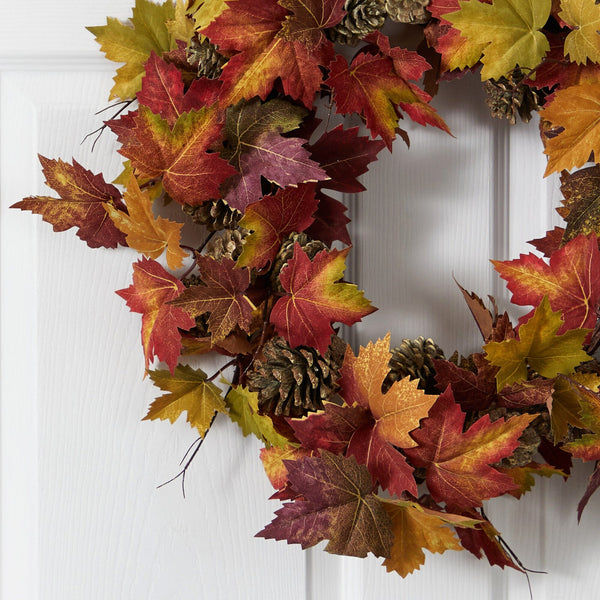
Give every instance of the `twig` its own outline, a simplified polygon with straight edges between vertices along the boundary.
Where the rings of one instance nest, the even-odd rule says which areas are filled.
[[[121,101],[117,103],[100,110],[95,114],[99,114],[104,111],[117,106],[122,105],[108,120],[113,120],[120,114],[130,105],[136,100],[131,98],[131,100]],[[81,142],[82,145],[88,138],[96,133],[98,134],[95,139],[92,145],[92,153],[95,148],[95,146],[103,132],[107,126],[105,121],[104,124],[100,127],[85,136]]]
[[[200,449],[205,439],[207,434],[210,430],[215,419],[218,413],[215,412],[207,429],[204,434],[204,437],[200,437],[192,443],[186,452],[180,464],[182,464],[194,446],[196,446],[191,455],[181,470],[177,474],[167,481],[157,486],[157,490],[161,488],[181,477],[182,493],[184,499],[185,497],[185,479],[187,471]]]

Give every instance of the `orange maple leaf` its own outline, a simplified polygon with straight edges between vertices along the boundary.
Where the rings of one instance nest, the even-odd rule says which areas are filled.
[[[157,259],[166,248],[166,257],[169,268],[176,269],[182,266],[186,253],[179,244],[182,223],[177,223],[161,217],[155,218],[152,212],[152,202],[147,191],[141,191],[134,175],[132,173],[124,196],[129,214],[118,210],[105,202],[104,207],[115,225],[126,234],[127,245],[150,258]]]
[[[591,152],[596,157],[600,157],[600,80],[592,83],[588,82],[562,89],[556,92],[554,100],[540,112],[541,118],[550,122],[556,128],[561,127],[565,129],[555,137],[548,139],[544,153],[549,156],[548,164],[545,172],[545,176],[565,169],[569,170],[584,165],[589,159]]]

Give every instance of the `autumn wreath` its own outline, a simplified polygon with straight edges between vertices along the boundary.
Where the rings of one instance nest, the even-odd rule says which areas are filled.
[[[591,0],[204,0],[155,3],[137,0],[131,20],[90,28],[109,59],[121,63],[110,95],[119,111],[104,125],[116,134],[126,163],[114,186],[77,163],[41,158],[46,182],[60,197],[29,197],[14,206],[40,214],[59,232],[77,226],[79,237],[91,247],[131,246],[143,255],[133,266],[133,284],[117,292],[142,319],[142,342],[148,374],[164,393],[152,403],[146,418],[176,420],[184,412],[203,440],[219,412],[265,443],[260,457],[282,507],[259,535],[309,547],[328,539],[327,552],[363,557],[370,553],[385,558],[384,567],[405,576],[425,561],[421,547],[434,552],[465,548],[499,566],[522,567],[483,512],[482,502],[507,493],[519,497],[533,486],[533,475],[569,475],[572,458],[600,460],[600,364],[592,357],[599,343],[600,255],[596,234],[600,228],[600,165],[569,173],[599,154],[600,134],[600,7]],[[391,349],[390,335],[355,352],[338,336],[333,324],[351,325],[375,310],[357,287],[342,280],[351,243],[345,206],[331,195],[363,191],[358,177],[397,136],[408,139],[397,123],[401,116],[449,132],[430,102],[440,80],[479,70],[493,117],[527,120],[540,108],[541,136],[549,159],[546,174],[561,172],[563,204],[558,210],[567,224],[532,242],[543,258],[533,254],[493,264],[508,284],[514,304],[533,307],[517,324],[474,294],[461,290],[485,341],[480,353],[447,358],[432,340],[418,338]],[[220,370],[210,376],[186,363],[186,357],[211,352],[228,356]],[[182,206],[182,223],[155,216],[152,207],[169,200]],[[393,45],[381,29],[401,22],[413,49]],[[364,127],[330,126],[332,113],[361,116]],[[197,229],[198,245],[182,247],[179,236],[183,227]],[[579,515],[600,482],[597,468],[580,503]],[[168,367],[162,371],[149,369],[156,358]]]

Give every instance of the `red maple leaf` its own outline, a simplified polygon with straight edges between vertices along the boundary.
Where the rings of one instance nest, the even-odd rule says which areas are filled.
[[[140,104],[146,106],[154,113],[160,115],[172,128],[181,114],[214,104],[218,99],[221,83],[217,80],[210,80],[206,78],[194,79],[188,91],[184,94],[184,84],[181,71],[175,66],[167,62],[152,52],[145,66],[145,75],[142,81],[142,88],[136,97]]]
[[[126,212],[126,208],[118,189],[105,181],[101,174],[94,174],[87,170],[74,160],[72,165],[61,160],[52,160],[39,155],[47,185],[59,193],[59,198],[44,196],[27,197],[10,208],[19,208],[41,215],[44,221],[53,225],[54,232],[62,232],[74,227],[78,228],[77,235],[92,248],[102,247],[114,248],[119,244],[126,246],[125,234],[116,227],[104,208],[102,203],[107,203],[119,210]]]
[[[380,499],[372,493],[373,487],[370,474],[364,465],[358,465],[353,457],[346,458],[322,450],[320,457],[308,457],[293,461],[284,461],[293,490],[301,495],[302,499],[284,504],[276,513],[276,518],[256,535],[269,539],[286,540],[290,543],[301,544],[302,548],[311,547],[325,539],[329,540],[325,550],[331,553],[351,556],[364,557],[370,552],[377,556],[388,556],[393,540],[390,520]]]
[[[291,233],[304,231],[314,220],[311,216],[317,207],[318,201],[315,196],[315,184],[305,184],[295,188],[280,190],[273,196],[267,196],[249,206],[239,224],[252,232],[246,237],[242,252],[237,261],[238,267],[248,267],[260,269],[275,258],[283,240]]]
[[[301,419],[288,419],[296,437],[301,443],[303,448],[314,450],[324,449],[337,454],[345,454],[353,434],[359,429],[364,426],[372,425],[372,418],[368,410],[359,405],[353,406],[345,405],[341,406],[331,403],[324,403],[324,412],[312,413]]]
[[[313,144],[308,146],[313,159],[323,168],[330,179],[319,184],[319,187],[347,193],[358,193],[366,189],[356,178],[368,171],[368,165],[376,159],[377,153],[386,145],[380,140],[370,140],[365,136],[358,135],[359,128],[355,127],[345,130],[341,124],[332,130],[326,132]]]
[[[373,139],[379,134],[390,150],[398,128],[399,107],[406,109],[409,105],[420,105],[419,110],[414,106],[410,112],[410,117],[417,117],[417,122],[423,122],[424,114],[434,115],[435,111],[424,102],[421,91],[396,72],[393,58],[382,53],[360,52],[349,66],[345,58],[339,55],[329,65],[330,75],[325,83],[333,89],[337,113],[346,114],[355,112],[364,116]],[[440,119],[430,118],[427,122],[441,128]]]
[[[318,190],[317,195],[319,202],[317,210],[314,215],[314,223],[306,230],[307,234],[315,239],[319,239],[330,247],[336,239],[347,245],[351,245],[351,240],[350,235],[346,226],[351,220],[346,216],[347,206],[319,191]]]
[[[345,269],[345,259],[350,249],[322,251],[315,256],[312,262],[300,245],[296,241],[293,256],[280,273],[280,280],[283,287],[288,294],[277,301],[272,310],[270,320],[277,330],[278,334],[286,338],[293,347],[304,345],[315,348],[323,354],[327,351],[333,330],[331,326],[335,321],[350,325],[358,321],[375,310],[355,285],[339,282]]]
[[[498,533],[489,521],[485,521],[472,528],[456,528],[457,533],[463,547],[479,559],[486,557],[491,566],[497,565],[503,568],[506,566],[522,571],[515,563],[498,538]],[[473,518],[481,518],[480,514],[473,510],[462,511],[463,516],[469,516]]]
[[[315,95],[323,81],[320,66],[327,66],[333,55],[333,45],[323,36],[323,31],[344,14],[339,12],[344,0],[327,0],[317,3],[320,10],[311,10],[311,3],[302,3],[287,0],[287,5],[295,12],[292,16],[277,0],[238,0],[233,3],[202,32],[223,52],[234,54],[222,70],[223,89],[220,98],[222,105],[232,105],[244,98],[248,99],[258,96],[264,100],[271,91],[277,78],[281,79],[285,94],[299,100],[308,108],[312,107]]]
[[[237,325],[247,333],[252,319],[252,314],[255,307],[245,293],[250,283],[250,273],[248,269],[236,269],[234,260],[224,257],[220,262],[208,256],[197,256],[196,259],[203,285],[195,285],[188,288],[170,304],[184,310],[194,318],[210,311],[208,328],[214,340],[223,340]]]
[[[600,253],[595,235],[585,236],[579,235],[552,254],[549,263],[533,254],[521,255],[519,259],[508,261],[492,261],[496,269],[508,283],[507,287],[512,293],[512,303],[519,305],[539,306],[544,296],[548,297],[551,308],[555,311],[561,311],[564,323],[558,330],[559,335],[571,329],[584,328],[593,328],[596,322],[596,307],[600,299]],[[522,318],[524,322],[531,317],[531,313]]]
[[[465,414],[455,400],[449,387],[438,399],[419,429],[413,431],[411,435],[418,444],[417,448],[409,448],[404,451],[415,466],[427,468],[426,479],[428,487],[434,500],[462,507],[479,507],[484,500],[501,495],[515,487],[513,479],[490,466],[511,454],[518,445],[518,439],[526,427],[537,415],[525,414],[513,417],[505,422],[503,418],[491,423],[489,415],[482,416],[463,434]]]
[[[557,250],[561,247],[565,229],[557,226],[552,230],[546,232],[545,236],[541,238],[537,238],[528,242],[528,243],[532,245],[548,259]]]
[[[183,113],[177,118],[173,127],[159,115],[155,114],[147,107],[142,105],[137,112],[125,115],[107,123],[117,135],[122,146],[119,152],[130,160],[135,172],[143,177],[154,178],[162,177],[164,188],[175,201],[182,203],[197,205],[207,200],[221,197],[219,189],[220,184],[231,175],[235,174],[235,170],[215,152],[208,151],[214,143],[220,141],[221,124],[216,106]]]
[[[167,363],[172,374],[174,372],[181,347],[181,335],[178,329],[191,329],[196,322],[183,310],[167,303],[176,298],[186,287],[169,273],[157,262],[151,259],[143,258],[133,264],[133,284],[127,288],[115,292],[124,299],[132,312],[142,313],[142,341],[147,369],[154,356]]]

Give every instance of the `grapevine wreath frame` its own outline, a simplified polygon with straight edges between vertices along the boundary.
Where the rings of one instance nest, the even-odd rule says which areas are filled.
[[[600,252],[596,236],[600,227],[600,165],[585,166],[600,151],[600,7],[591,0],[182,0],[161,3],[137,0],[131,20],[90,28],[108,58],[120,64],[109,99],[117,99],[118,112],[104,124],[116,134],[126,163],[114,186],[77,163],[40,157],[46,181],[59,197],[28,197],[13,206],[42,215],[58,232],[77,227],[77,235],[92,248],[129,246],[144,255],[133,264],[133,283],[117,292],[142,319],[142,342],[148,375],[164,394],[151,403],[146,419],[177,420],[183,412],[203,440],[219,412],[265,443],[260,457],[282,507],[259,535],[309,547],[326,539],[328,552],[363,557],[370,553],[383,558],[386,569],[405,576],[424,563],[423,550],[465,549],[497,566],[524,569],[485,514],[482,502],[507,493],[518,498],[533,487],[534,475],[568,477],[573,459],[600,461],[600,365],[593,356],[599,344]],[[557,210],[566,223],[531,243],[542,254],[492,262],[512,293],[512,304],[533,308],[514,325],[492,299],[489,309],[477,294],[460,289],[484,339],[481,352],[447,358],[432,340],[417,337],[391,349],[389,335],[353,352],[332,325],[351,325],[375,310],[356,286],[342,279],[351,244],[345,206],[328,194],[363,192],[359,177],[396,136],[409,140],[398,124],[401,117],[451,133],[430,103],[441,81],[479,71],[493,117],[528,120],[540,110],[540,133],[548,159],[546,175],[561,171],[562,206]],[[163,200],[178,203],[205,237],[196,248],[179,244],[183,225],[152,213]],[[213,376],[185,363],[185,357],[209,353],[225,354],[227,361]],[[331,113],[361,116],[365,127],[329,126]],[[392,44],[386,32],[400,22],[411,49]],[[597,467],[578,506],[578,517],[600,483]],[[168,368],[149,369],[156,358]]]

